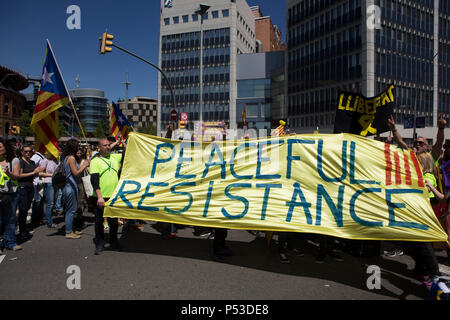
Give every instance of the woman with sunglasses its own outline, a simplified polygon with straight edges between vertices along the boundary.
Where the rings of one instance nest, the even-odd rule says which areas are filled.
[[[18,217],[19,229],[19,237],[23,240],[27,240],[31,238],[31,234],[27,229],[26,224],[28,213],[31,206],[34,195],[34,190],[33,181],[35,177],[39,176],[40,173],[43,172],[44,168],[37,166],[31,159],[33,152],[32,148],[27,145],[23,147],[22,156],[20,160],[20,168],[18,181],[19,185],[19,213]]]

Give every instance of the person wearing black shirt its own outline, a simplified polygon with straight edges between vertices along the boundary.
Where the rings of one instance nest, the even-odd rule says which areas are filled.
[[[26,227],[27,216],[34,196],[34,190],[33,181],[35,177],[39,175],[40,172],[43,172],[44,168],[35,165],[35,164],[31,159],[33,152],[30,146],[25,146],[22,153],[22,157],[20,160],[20,168],[18,181],[19,185],[19,213],[18,217],[19,229],[19,237],[23,240],[28,240],[31,236],[29,232]]]

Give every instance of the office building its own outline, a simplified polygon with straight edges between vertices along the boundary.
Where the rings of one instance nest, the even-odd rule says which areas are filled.
[[[284,108],[284,51],[275,51],[273,52],[243,54],[239,55],[237,61],[238,70],[237,75],[237,97],[236,108],[239,128],[243,128],[243,111],[245,110],[246,125],[250,129],[255,129],[259,136],[265,136],[270,135],[272,128],[276,127],[279,120],[284,118],[282,111]]]
[[[189,0],[177,1],[161,1],[160,30],[159,57],[159,67],[166,73],[173,89],[173,95],[163,76],[158,75],[158,135],[162,135],[165,131],[168,124],[172,121],[170,116],[171,110],[176,110],[178,114],[185,111],[188,115],[188,130],[194,127],[193,121],[205,121],[224,120],[231,129],[236,129],[236,99],[237,95],[236,80],[236,67],[238,54],[255,52],[255,24],[253,14],[245,0]],[[198,12],[201,3],[210,6],[201,19]],[[201,45],[203,60],[201,64],[200,51]],[[202,34],[203,42],[199,41]],[[202,68],[202,76],[199,75]],[[172,99],[176,101],[174,106]]]
[[[450,34],[448,26],[450,18],[448,0],[420,0],[410,1],[388,0],[320,0],[316,1],[302,0],[287,0],[287,30],[286,75],[287,111],[290,125],[298,132],[311,132],[319,127],[321,132],[332,132],[339,90],[355,91],[369,97],[376,95],[393,83],[396,87],[395,93],[396,99],[395,115],[399,130],[403,137],[412,137],[412,129],[404,129],[403,124],[408,115],[426,116],[426,128],[417,130],[418,135],[423,135],[431,140],[436,138],[438,113],[442,112],[448,116],[450,111],[449,88],[449,44]],[[367,14],[367,9],[371,4],[380,7],[380,22],[375,24],[375,12]]]

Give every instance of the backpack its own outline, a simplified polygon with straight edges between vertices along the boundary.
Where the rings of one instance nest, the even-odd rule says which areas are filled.
[[[68,181],[70,176],[66,174],[64,163],[65,161],[65,158],[63,162],[62,160],[55,170],[52,176],[52,184],[55,189],[63,189]]]

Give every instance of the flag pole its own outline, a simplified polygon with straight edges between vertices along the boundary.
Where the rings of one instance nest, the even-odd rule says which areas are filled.
[[[66,91],[68,94],[69,101],[72,108],[76,117],[78,124],[82,132],[84,140],[86,143],[87,145],[87,139],[83,128],[80,121],[72,100],[70,94],[70,93],[67,89],[67,87],[65,83],[64,78],[61,76],[62,81]],[[51,51],[51,54],[55,57],[50,43],[48,39],[46,39],[48,46]],[[54,58],[55,63],[57,68],[60,75],[62,75],[58,64],[56,58]]]

